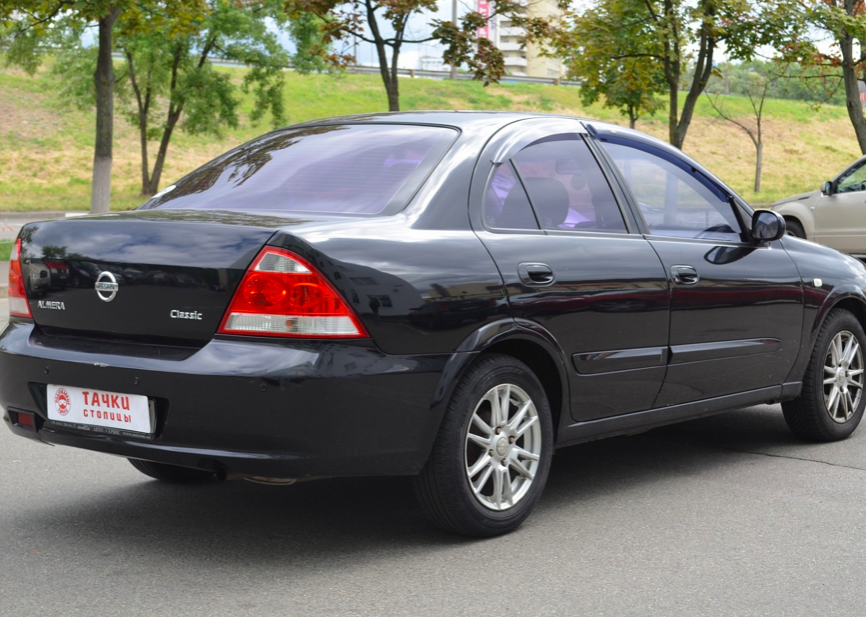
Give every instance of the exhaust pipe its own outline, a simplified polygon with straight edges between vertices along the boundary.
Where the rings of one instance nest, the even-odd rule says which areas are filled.
[[[245,480],[259,484],[265,484],[275,486],[288,486],[300,482],[323,479],[323,477],[295,478],[285,478],[275,477],[255,476],[239,472],[232,471],[222,465],[218,467],[216,474],[218,480],[222,481]]]

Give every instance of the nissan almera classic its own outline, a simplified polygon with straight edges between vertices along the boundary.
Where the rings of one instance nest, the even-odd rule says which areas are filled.
[[[273,482],[341,476],[411,475],[421,503],[435,524],[457,533],[488,537],[513,530],[525,520],[542,493],[555,448],[770,401],[781,401],[787,423],[799,437],[826,442],[849,437],[863,416],[866,272],[858,260],[786,234],[784,220],[772,211],[753,211],[716,177],[672,147],[635,131],[591,121],[514,113],[422,112],[348,117],[306,123],[270,133],[226,153],[173,184],[134,211],[28,224],[20,233],[10,266],[10,323],[0,338],[0,401],[7,426],[18,436],[126,457],[141,473],[169,483],[241,477]],[[65,285],[41,285],[30,274],[49,261],[69,274]]]

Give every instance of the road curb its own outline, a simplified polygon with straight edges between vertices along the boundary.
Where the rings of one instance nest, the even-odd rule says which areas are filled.
[[[19,221],[21,220],[32,221],[53,219],[65,217],[66,212],[62,211],[25,211],[21,212],[13,211],[0,211],[0,221],[8,220],[9,221]]]

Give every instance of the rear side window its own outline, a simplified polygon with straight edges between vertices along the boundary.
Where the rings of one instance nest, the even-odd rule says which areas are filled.
[[[488,187],[485,206],[485,217],[488,227],[507,229],[537,229],[558,230],[573,230],[625,232],[626,228],[621,212],[609,185],[597,162],[584,141],[575,134],[544,140],[531,144],[516,154],[513,159],[497,168]]]
[[[268,210],[363,215],[390,214],[403,208],[457,136],[456,130],[440,127],[367,124],[311,127],[267,135],[232,151],[194,171],[144,204],[143,209],[187,209]]]
[[[485,208],[486,223],[490,228],[535,230],[539,229],[533,210],[525,191],[510,161],[497,167],[488,187]]]

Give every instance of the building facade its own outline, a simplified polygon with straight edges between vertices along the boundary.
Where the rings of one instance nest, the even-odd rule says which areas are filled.
[[[507,75],[552,78],[560,78],[563,73],[562,63],[559,59],[542,57],[542,47],[531,43],[522,48],[526,33],[523,28],[515,26],[502,14],[491,19],[487,33],[479,31],[479,36],[486,36],[503,52],[505,68]],[[550,18],[559,15],[559,10],[555,0],[526,0],[524,4],[526,13],[532,17]],[[487,0],[478,0],[478,10],[483,14],[489,14]]]

